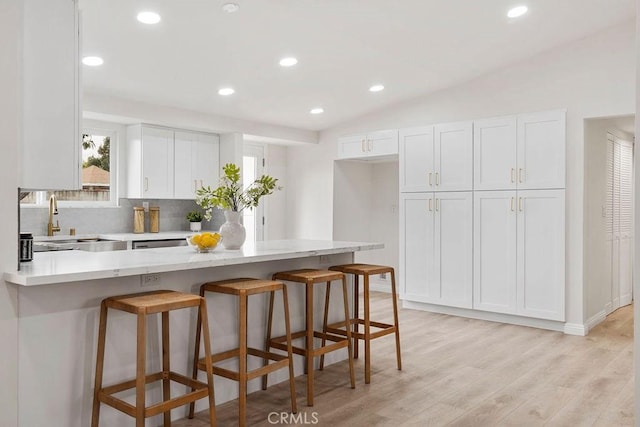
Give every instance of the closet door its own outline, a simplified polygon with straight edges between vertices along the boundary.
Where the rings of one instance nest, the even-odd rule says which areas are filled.
[[[433,191],[435,187],[434,152],[434,131],[433,126],[419,128],[405,129],[400,130],[399,145],[400,177],[400,192],[414,192]]]
[[[474,190],[515,190],[517,177],[516,160],[516,141],[517,137],[516,126],[517,121],[515,116],[474,121],[474,134],[473,138],[474,152]]]
[[[619,306],[629,305],[632,301],[632,278],[633,244],[633,144],[620,140],[615,142],[615,154],[614,171],[617,179],[614,181],[617,187],[614,192],[614,208],[618,208],[614,212],[614,225],[617,237],[618,254],[618,284]]]
[[[435,168],[434,191],[469,191],[473,189],[473,135],[472,122],[461,122],[448,124],[438,125],[434,127],[435,163]]]

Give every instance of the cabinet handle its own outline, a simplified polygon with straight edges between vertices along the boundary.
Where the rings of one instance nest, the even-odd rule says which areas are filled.
[[[368,151],[372,151],[372,141],[370,138],[367,142]]]
[[[523,183],[523,179],[522,174],[524,170],[525,169],[521,168],[520,167],[518,175],[519,181],[519,183]]]
[[[365,152],[365,139],[362,139],[361,142],[361,151],[364,152]]]
[[[518,203],[519,211],[522,212],[523,210],[523,206],[522,201],[523,199],[524,198],[520,197]]]
[[[435,180],[436,186],[439,186],[439,174],[437,171],[435,174]]]
[[[432,173],[427,174],[429,175],[429,186],[432,186]]]
[[[515,183],[515,168],[511,168],[511,182],[514,183]]]
[[[435,211],[438,212],[439,210],[439,199],[436,198],[435,201]]]
[[[145,177],[144,180],[145,180],[144,189],[146,191],[148,191],[148,184],[149,182],[148,177]]]
[[[515,212],[514,201],[515,203],[515,199],[513,196],[511,199],[510,208],[511,206],[511,211]]]
[[[431,213],[432,209],[432,200],[430,197],[429,202],[429,210]]]

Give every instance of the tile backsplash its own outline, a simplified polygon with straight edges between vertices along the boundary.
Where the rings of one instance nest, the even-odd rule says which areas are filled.
[[[133,232],[133,206],[142,206],[142,200],[134,199],[120,199],[119,206],[110,207],[90,208],[58,207],[59,214],[54,217],[54,222],[58,221],[62,231],[56,234],[68,235],[70,228],[75,228],[77,234],[126,233]],[[201,209],[191,200],[172,200],[144,199],[152,206],[160,206],[160,231],[189,231],[189,225],[185,215],[192,210]],[[22,207],[20,211],[20,228],[22,232],[29,232],[35,235],[46,235],[48,218],[48,207]],[[202,226],[203,230],[218,230],[224,222],[223,210],[214,209],[211,221],[203,221]],[[149,230],[149,223],[148,214],[146,214],[145,232]]]

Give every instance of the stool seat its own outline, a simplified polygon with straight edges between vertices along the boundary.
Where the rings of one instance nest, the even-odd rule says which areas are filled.
[[[338,271],[346,274],[371,275],[389,273],[393,271],[393,267],[387,266],[367,264],[359,264],[356,263],[352,264],[348,264],[332,266],[328,270],[334,271]]]
[[[337,280],[342,280],[343,277],[341,273],[327,270],[307,269],[301,269],[295,270],[275,273],[273,276],[273,280],[282,280],[300,283],[305,283],[309,282],[316,283]]]
[[[280,282],[270,280],[248,279],[233,279],[229,281],[210,282],[204,285],[204,291],[213,292],[235,295],[251,295],[274,291],[282,289],[284,285]]]
[[[172,310],[199,306],[201,300],[198,295],[188,294],[175,291],[161,290],[148,292],[109,297],[104,300],[107,307],[135,314],[150,314],[159,313]]]

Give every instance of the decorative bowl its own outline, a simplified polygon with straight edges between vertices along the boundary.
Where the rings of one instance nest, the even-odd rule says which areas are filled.
[[[186,236],[186,240],[189,246],[197,252],[200,253],[207,253],[215,249],[221,239],[220,233],[205,232]]]

